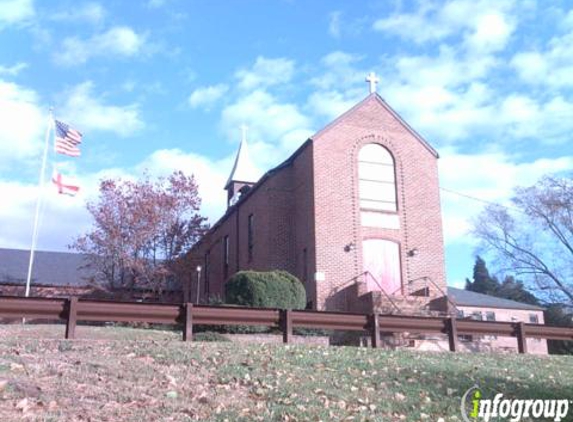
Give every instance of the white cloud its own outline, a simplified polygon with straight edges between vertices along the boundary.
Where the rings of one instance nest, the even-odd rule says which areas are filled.
[[[451,33],[453,29],[444,25],[430,24],[427,18],[420,14],[395,14],[395,15],[375,21],[373,29],[380,32],[385,32],[399,36],[405,39],[409,39],[417,43],[424,43],[430,41],[442,39]]]
[[[475,22],[473,30],[467,37],[467,41],[471,48],[478,51],[495,51],[503,49],[506,45],[515,28],[515,24],[506,16],[498,11],[491,11],[479,16]]]
[[[573,128],[573,121],[566,117],[573,112],[573,103],[565,94],[546,92],[542,97],[533,92],[523,93],[516,87],[509,91],[495,86],[491,76],[504,64],[492,54],[465,54],[450,47],[440,46],[438,55],[404,55],[385,58],[381,80],[382,94],[396,110],[400,112],[413,127],[438,146],[448,143],[462,142],[473,137],[485,137],[491,140],[510,142],[520,139],[535,138],[544,143],[564,142]],[[528,67],[534,74],[538,68],[546,69],[541,57],[530,55],[526,62],[538,64]]]
[[[499,124],[506,133],[515,138],[535,138],[544,143],[556,143],[570,141],[570,134],[573,129],[573,122],[569,116],[573,116],[573,102],[558,95],[545,101],[538,100],[524,95],[511,95],[503,100],[498,111]]]
[[[240,98],[234,103],[226,107],[222,113],[222,127],[229,138],[238,140],[238,128],[245,122],[249,128],[249,140],[260,141],[275,145],[288,144],[290,149],[294,146],[292,139],[288,142],[286,140],[293,131],[303,131],[309,135],[311,134],[311,121],[299,109],[294,103],[282,103],[270,94],[262,90],[257,90]],[[286,157],[284,150],[282,154],[276,153],[268,159],[276,163],[277,157],[280,161]],[[305,141],[307,137],[301,137],[298,145]]]
[[[455,87],[473,82],[485,78],[498,62],[490,55],[478,56],[466,56],[459,53],[451,47],[441,46],[437,55],[430,56],[426,55],[402,55],[389,60],[394,64],[397,74],[392,75],[385,73],[388,78],[396,79],[420,87],[434,86],[447,87]]]
[[[12,25],[26,22],[33,18],[35,14],[34,6],[32,0],[3,0],[0,6],[0,27]]]
[[[141,53],[146,41],[146,35],[139,34],[129,27],[123,26],[116,26],[103,33],[97,34],[88,39],[81,39],[77,37],[71,37],[64,39],[61,50],[54,55],[54,60],[59,64],[70,66],[82,64],[94,57],[102,57],[115,56],[127,58],[128,57],[133,57]]]
[[[186,174],[193,174],[198,185],[199,196],[202,200],[201,213],[213,223],[224,214],[226,207],[226,194],[224,187],[231,170],[234,158],[234,154],[219,160],[215,160],[193,153],[187,153],[178,149],[157,150],[136,167],[138,173],[148,170],[152,176],[165,176],[176,170],[182,171]]]
[[[367,70],[355,67],[363,60],[361,56],[341,51],[335,51],[328,54],[321,59],[322,68],[310,80],[310,84],[317,89],[310,93],[305,106],[310,112],[321,119],[333,119],[349,109],[368,94],[364,80]]]
[[[492,102],[494,94],[487,86],[479,82],[470,83],[462,86],[450,87],[434,84],[420,85],[416,82],[406,82],[391,81],[384,86],[384,96],[393,107],[418,131],[429,138],[430,142],[436,145],[466,140],[467,136],[488,134],[497,121],[494,104]]]
[[[523,139],[533,139],[541,143],[558,143],[567,141],[573,128],[573,120],[567,117],[573,115],[573,102],[560,95],[550,97],[546,100],[522,94],[512,93],[504,95],[480,82],[475,82],[461,87],[425,86],[417,86],[406,83],[394,83],[386,86],[385,95],[392,107],[399,111],[416,130],[428,137],[431,142],[437,145],[460,142],[471,138],[475,139],[484,138],[507,144]]]
[[[396,13],[388,17],[376,20],[373,25],[374,30],[394,35],[420,44],[428,42],[441,41],[449,37],[462,36],[469,47],[481,51],[486,50],[496,51],[504,48],[515,28],[512,16],[515,5],[514,0],[450,0],[445,3],[429,2],[421,3],[415,13]]]
[[[66,10],[55,13],[49,18],[55,21],[62,21],[82,24],[84,21],[92,24],[98,24],[102,23],[106,15],[106,10],[100,3],[90,2],[70,8],[66,8]]]
[[[71,243],[74,237],[88,229],[90,222],[90,217],[85,208],[82,189],[79,196],[74,198],[63,195],[59,195],[48,180],[44,188],[44,198],[39,221],[38,250],[67,250],[67,245]],[[36,203],[39,191],[37,185],[20,183],[20,182],[0,180],[0,196],[12,199],[0,205],[0,220],[4,222],[3,229],[0,233],[0,245],[3,247],[29,249],[31,245],[32,233]]]
[[[530,84],[540,86],[545,85],[557,88],[565,87],[569,88],[573,87],[573,44],[573,29],[570,32],[562,36],[554,37],[549,41],[544,49],[519,52],[512,57],[511,64],[523,81]]]
[[[226,94],[228,90],[228,86],[225,84],[220,84],[204,87],[200,87],[193,91],[189,97],[188,102],[192,108],[204,107],[208,109],[215,104],[217,100],[218,100]]]
[[[141,118],[138,104],[136,103],[121,106],[108,104],[95,91],[93,82],[87,81],[76,86],[71,89],[62,96],[66,101],[61,110],[61,117],[74,124],[80,130],[86,131],[91,130],[100,130],[113,132],[121,136],[128,136],[144,127],[144,123]]]
[[[86,232],[92,224],[92,219],[85,206],[86,202],[96,200],[98,195],[99,181],[104,178],[109,178],[135,181],[147,170],[151,177],[165,176],[176,170],[180,170],[187,174],[194,174],[199,188],[199,194],[202,199],[201,214],[209,218],[211,224],[222,216],[226,208],[226,197],[224,186],[233,163],[234,154],[219,160],[215,160],[196,154],[183,152],[177,149],[155,151],[133,168],[108,168],[92,173],[78,173],[73,166],[64,168],[62,172],[79,180],[80,190],[78,196],[72,198],[64,195],[58,195],[53,185],[47,180],[44,190],[44,205],[40,215],[39,235],[38,240],[39,249],[48,250],[67,250],[67,246],[78,236]],[[3,223],[3,229],[0,233],[0,247],[19,248],[29,248],[31,243],[32,228],[38,190],[36,185],[0,179],[0,197],[12,199],[0,203],[0,219]]]
[[[329,14],[329,20],[328,31],[331,36],[335,38],[340,38],[341,34],[341,16],[342,12],[338,11],[334,11]]]
[[[0,80],[0,124],[0,169],[12,162],[36,156],[42,151],[43,133],[47,124],[47,112],[42,111],[39,97],[36,92],[16,84]]]
[[[294,61],[284,58],[271,59],[259,56],[251,68],[238,70],[235,75],[238,80],[238,86],[245,90],[259,89],[290,82],[294,73]]]
[[[153,177],[166,176],[177,170],[194,175],[199,187],[199,194],[202,199],[201,215],[207,216],[212,224],[222,216],[226,208],[226,196],[224,187],[234,159],[234,154],[219,160],[215,160],[193,153],[186,153],[177,149],[156,151],[132,168],[107,168],[94,173],[77,173],[73,167],[63,169],[66,175],[74,176],[79,181],[80,189],[79,195],[73,198],[62,195],[58,195],[53,185],[47,180],[44,190],[44,205],[40,215],[39,249],[50,250],[66,250],[68,245],[77,237],[88,230],[92,222],[91,217],[85,207],[86,201],[92,201],[97,199],[100,179],[108,178],[135,181],[146,171]],[[0,219],[3,223],[3,229],[0,233],[0,247],[21,248],[30,248],[33,220],[38,192],[37,185],[0,179],[0,196],[11,200],[0,203]]]
[[[522,80],[530,83],[541,84],[545,82],[549,71],[549,64],[545,57],[538,52],[532,51],[527,52],[522,52],[517,54],[512,58],[511,63],[512,65],[517,71]]]
[[[149,0],[147,4],[148,7],[151,8],[160,8],[164,6],[167,2],[167,0]]]
[[[315,114],[326,118],[332,120],[339,116],[351,108],[364,97],[365,89],[359,89],[355,90],[350,90],[342,92],[337,90],[319,91],[313,92],[308,98],[307,103],[307,107]]]
[[[310,79],[310,83],[321,90],[343,89],[358,84],[362,84],[364,78],[367,73],[363,70],[358,69],[354,66],[361,61],[362,57],[358,55],[352,54],[342,51],[335,51],[328,54],[320,60],[324,70],[314,77]]]
[[[0,65],[0,75],[4,75],[15,76],[19,74],[20,72],[28,67],[28,64],[23,62],[18,62],[18,63],[12,66],[6,66]]]
[[[528,162],[516,162],[515,157],[499,151],[487,152],[479,154],[464,154],[450,148],[446,148],[441,151],[441,158],[438,162],[440,173],[440,183],[443,188],[485,201],[481,202],[443,190],[441,194],[444,232],[446,244],[457,243],[473,244],[474,240],[468,236],[473,218],[482,210],[486,203],[495,203],[508,204],[515,186],[528,186],[534,184],[538,179],[547,174],[573,170],[573,157],[567,156],[552,159],[541,158]]]

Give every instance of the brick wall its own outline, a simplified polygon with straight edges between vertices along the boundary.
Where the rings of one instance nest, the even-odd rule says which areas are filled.
[[[233,206],[228,209],[226,214],[219,220],[201,242],[192,249],[188,258],[203,265],[200,300],[204,302],[213,297],[224,297],[224,282],[236,272],[242,270],[251,270],[264,271],[278,269],[289,271],[306,284],[308,300],[315,299],[314,284],[305,281],[311,280],[314,272],[314,242],[312,164],[312,144],[307,143],[293,156],[291,161],[274,170],[260,181]],[[224,239],[227,235],[229,240],[229,267],[226,275],[223,267],[224,249]],[[251,257],[248,246],[248,218],[253,215],[253,234],[254,240]],[[196,281],[190,280],[190,297],[193,302],[196,298]],[[210,264],[205,265],[205,256],[208,252]],[[207,292],[205,284],[207,278],[209,287]],[[306,255],[307,264],[303,263]]]
[[[469,317],[475,312],[480,312],[484,321],[487,312],[494,312],[496,321],[511,322],[521,322],[530,323],[530,315],[536,315],[538,324],[544,324],[544,316],[543,311],[537,310],[525,310],[515,309],[493,308],[467,306],[457,305],[458,310],[463,311],[465,317]],[[517,351],[517,341],[515,337],[491,336],[482,336],[482,338],[476,338],[476,341],[480,341],[489,343],[493,350]],[[527,343],[528,353],[539,354],[548,354],[547,341],[543,339],[538,339],[528,338]]]
[[[347,287],[364,271],[362,259],[362,240],[372,238],[383,238],[397,242],[400,246],[402,280],[404,284],[429,276],[445,291],[443,245],[436,152],[409,129],[377,95],[372,95],[310,139],[286,162],[268,174],[238,201],[191,252],[189,259],[204,263],[201,281],[201,298],[204,302],[208,296],[223,296],[225,280],[238,270],[262,270],[285,269],[305,282],[308,298],[316,309],[348,309]],[[387,148],[395,159],[397,187],[399,230],[362,227],[358,197],[357,155],[360,148],[369,143],[377,143]],[[248,218],[252,213],[255,220],[253,258],[249,261],[247,232]],[[228,275],[223,272],[223,239],[229,235],[229,262]],[[194,302],[196,289],[191,278],[189,291]],[[408,257],[408,251],[415,248],[420,252],[414,257]],[[324,274],[324,281],[315,281],[316,272]],[[210,264],[205,266],[205,255],[208,251]],[[344,290],[344,298],[337,298],[336,294]],[[357,247],[345,250],[349,243]],[[209,285],[208,292],[205,286],[206,277]]]
[[[327,300],[332,293],[364,271],[362,259],[362,240],[372,238],[383,238],[397,242],[400,246],[403,283],[429,276],[445,291],[443,244],[437,163],[436,154],[402,123],[377,95],[372,95],[320,132],[314,138],[314,174],[317,252],[317,271],[324,273],[326,280],[317,282],[319,309],[332,308]],[[398,212],[401,228],[397,230],[361,227],[358,191],[358,178],[357,159],[360,148],[369,143],[377,143],[387,148],[394,157],[397,187]],[[407,252],[415,247],[420,252],[414,257],[409,257]],[[350,244],[357,246],[347,252],[344,246]]]

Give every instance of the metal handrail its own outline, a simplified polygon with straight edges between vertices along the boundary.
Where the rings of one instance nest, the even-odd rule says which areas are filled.
[[[395,304],[390,295],[389,295],[370,271],[364,271],[363,275],[364,275],[368,274],[376,284],[384,295],[395,309],[396,309],[398,313],[402,313],[402,310]]]
[[[459,310],[455,304],[449,297],[445,291],[430,277],[426,276],[425,276],[414,279],[408,281],[408,291],[410,294],[410,285],[419,280],[424,280],[426,283],[426,288],[427,286],[427,282],[429,281],[446,299],[449,304],[450,304],[457,314],[459,313]],[[425,296],[428,297],[430,296]]]

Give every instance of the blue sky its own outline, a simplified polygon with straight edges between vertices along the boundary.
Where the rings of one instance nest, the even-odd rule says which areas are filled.
[[[224,186],[240,139],[240,124],[248,124],[251,155],[260,173],[282,161],[308,137],[368,94],[364,76],[374,70],[381,79],[378,92],[440,152],[441,187],[492,202],[507,203],[513,186],[531,184],[548,172],[572,172],[573,89],[573,10],[570,2],[521,0],[379,1],[214,1],[153,0],[137,2],[0,0],[0,247],[29,248],[38,176],[48,109],[53,105],[56,116],[85,133],[81,159],[49,158],[65,172],[77,178],[83,188],[80,196],[72,198],[50,194],[42,211],[39,248],[60,251],[91,224],[84,202],[94,198],[100,177],[137,177],[145,169],[157,176],[179,169],[196,174],[205,212],[214,222],[225,208]],[[442,199],[448,282],[457,285],[472,271],[476,242],[468,233],[472,219],[484,204],[443,190]]]

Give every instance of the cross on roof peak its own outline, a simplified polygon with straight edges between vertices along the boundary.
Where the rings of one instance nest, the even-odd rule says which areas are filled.
[[[368,76],[366,77],[365,81],[370,83],[369,84],[370,94],[376,92],[376,86],[380,80],[376,75],[374,72],[370,72]]]

